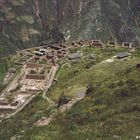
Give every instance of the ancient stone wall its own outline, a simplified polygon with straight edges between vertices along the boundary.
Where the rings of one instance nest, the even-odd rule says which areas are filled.
[[[45,75],[37,74],[39,75],[35,74],[27,74],[26,77],[26,79],[30,79],[43,80],[45,79]]]
[[[27,68],[39,68],[43,67],[43,65],[34,63],[27,63]]]

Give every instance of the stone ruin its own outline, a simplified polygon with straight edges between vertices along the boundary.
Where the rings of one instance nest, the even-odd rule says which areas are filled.
[[[131,48],[132,47],[132,43],[127,42],[123,42],[122,45],[123,48]]]
[[[90,43],[90,47],[102,47],[103,45],[103,43],[99,40],[92,40]]]
[[[75,47],[76,48],[84,45],[84,41],[82,40],[78,41],[72,41],[72,43],[71,43],[73,47]]]
[[[74,41],[72,41],[71,45],[72,43],[72,47],[77,48],[78,46],[78,44]]]
[[[27,63],[26,67],[28,68],[26,69],[29,69],[27,74],[25,75],[25,79],[29,79],[40,80],[45,80],[46,74],[45,70],[44,65],[32,63]]]
[[[27,63],[26,66],[26,68],[39,68],[43,66],[44,65],[33,63]]]
[[[62,48],[67,48],[67,46],[62,43],[59,43],[59,46]]]
[[[0,118],[5,116],[7,114],[14,112],[17,107],[19,103],[18,101],[7,102],[9,101],[5,98],[3,99],[2,97],[0,100]]]
[[[137,64],[136,67],[138,69],[140,69],[140,64]]]
[[[115,47],[117,43],[115,42],[117,41],[108,41],[107,45],[110,46],[111,46]]]

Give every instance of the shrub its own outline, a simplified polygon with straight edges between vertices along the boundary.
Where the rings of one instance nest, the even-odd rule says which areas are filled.
[[[114,94],[118,97],[126,97],[130,94],[128,94],[128,89],[125,87],[121,87],[123,88],[119,88],[114,91]]]
[[[124,106],[122,110],[123,113],[129,113],[137,111],[139,112],[140,110],[140,105],[138,104],[133,104],[129,106],[128,105]]]
[[[115,86],[115,83],[111,83],[108,87],[111,89],[115,88],[116,84]]]
[[[94,91],[94,88],[92,84],[90,84],[87,86],[86,95],[88,96],[92,95]]]
[[[123,85],[125,83],[121,80],[117,83],[117,87],[118,85],[119,87]]]

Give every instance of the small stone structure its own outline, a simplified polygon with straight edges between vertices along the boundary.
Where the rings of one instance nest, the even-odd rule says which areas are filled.
[[[72,42],[72,46],[75,46],[76,44],[73,40]]]
[[[57,57],[59,58],[63,58],[64,56],[64,54],[62,53],[60,54],[58,54]]]
[[[81,46],[83,46],[83,42],[82,41],[78,41],[77,44]]]
[[[58,49],[57,54],[62,54],[63,50],[61,50],[63,49],[59,50]]]
[[[61,96],[58,102],[58,107],[62,106],[63,105],[68,103],[71,99],[70,98],[65,96]]]
[[[92,40],[90,44],[91,47],[100,47],[104,44],[99,40]]]
[[[16,69],[14,68],[9,68],[8,72],[11,73],[16,73]]]
[[[41,74],[27,74],[26,77],[26,79],[31,79],[40,80],[44,80],[45,79],[45,75]]]
[[[67,46],[62,43],[61,43],[58,45],[62,48],[67,48]]]
[[[140,69],[140,64],[137,64],[136,67],[138,69]]]
[[[34,54],[37,56],[43,56],[45,54],[39,51],[34,51]]]
[[[0,114],[7,114],[12,112],[16,110],[12,108],[0,108]]]
[[[51,51],[44,48],[42,48],[38,51],[44,54],[48,53],[49,52]]]
[[[51,49],[58,50],[62,48],[58,45],[51,45],[49,46]]]
[[[10,105],[13,106],[17,106],[19,102],[17,101],[12,102]]]
[[[121,52],[117,54],[117,58],[120,59],[124,58],[129,56],[129,53],[127,52]]]
[[[27,63],[26,67],[28,68],[26,69],[29,69],[27,74],[25,75],[25,79],[33,79],[40,80],[44,80],[46,76],[46,72],[44,70],[44,65],[40,64],[32,63]]]
[[[107,45],[110,46],[115,47],[117,43],[115,42],[117,41],[108,41]]]
[[[43,65],[34,63],[27,63],[26,66],[28,68],[40,68],[41,67],[42,69]]]
[[[73,53],[68,56],[69,61],[70,60],[79,59],[82,57],[81,53],[76,52],[78,53]]]
[[[8,101],[6,100],[0,100],[0,105],[8,105]]]
[[[72,47],[77,48],[78,48],[78,45],[76,44]]]
[[[51,53],[48,53],[46,56],[47,59],[53,59],[54,57],[55,56]]]
[[[15,109],[17,108],[19,102],[18,101],[14,101],[10,103],[9,103],[7,99],[2,99],[1,97],[0,102],[0,118],[1,116],[2,115],[7,114],[12,112],[16,110]]]
[[[123,42],[122,45],[123,48],[131,48],[132,47],[132,43],[127,42]]]
[[[101,43],[101,40],[92,40],[91,42],[96,44]]]

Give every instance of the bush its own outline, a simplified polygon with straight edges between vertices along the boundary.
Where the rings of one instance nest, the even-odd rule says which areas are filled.
[[[88,96],[93,95],[94,89],[93,85],[91,84],[90,83],[87,87],[86,94]]]
[[[117,87],[118,85],[119,87],[123,85],[125,83],[121,80],[117,83]]]
[[[115,88],[116,84],[115,83],[111,83],[108,87],[111,89]]]
[[[129,113],[137,111],[139,112],[140,110],[140,105],[138,104],[133,104],[129,106],[127,104],[124,108],[123,106],[122,112],[125,113]]]
[[[134,79],[130,79],[126,80],[126,84],[130,87],[133,86],[135,86],[136,82]]]
[[[128,94],[128,89],[125,87],[121,87],[123,88],[119,88],[114,91],[114,94],[118,97],[126,97],[130,94]]]

